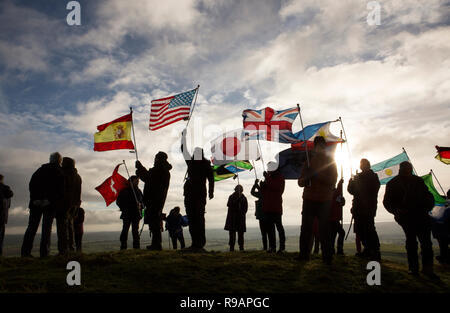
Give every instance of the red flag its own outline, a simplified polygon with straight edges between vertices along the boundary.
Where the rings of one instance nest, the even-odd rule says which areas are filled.
[[[95,188],[102,196],[105,200],[107,207],[116,200],[121,190],[122,190],[128,186],[128,181],[122,176],[118,173],[119,166],[123,164],[122,162],[121,164],[117,165],[114,170],[112,176],[106,179],[102,184]]]

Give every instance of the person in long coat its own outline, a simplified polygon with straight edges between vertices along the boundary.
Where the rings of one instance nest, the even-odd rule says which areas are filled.
[[[166,153],[161,151],[156,154],[154,162],[154,167],[148,170],[138,161],[136,161],[136,175],[145,183],[144,187],[143,198],[144,204],[146,208],[144,219],[144,223],[149,225],[150,233],[151,231],[152,242],[150,246],[146,246],[148,250],[162,250],[161,221],[162,223],[162,211],[165,203],[170,182],[170,171],[173,167],[167,161],[168,157]]]
[[[3,244],[5,232],[5,225],[7,224],[8,218],[8,211],[10,207],[11,201],[12,196],[13,198],[13,193],[9,186],[4,184],[3,182],[4,176],[0,174],[0,256],[2,256],[3,250]]]
[[[236,240],[236,231],[238,235],[238,240],[239,250],[242,251],[244,250],[244,232],[246,232],[246,215],[248,208],[248,203],[246,198],[243,192],[243,188],[241,185],[237,185],[234,190],[234,193],[230,195],[227,203],[228,211],[226,219],[225,230],[229,231],[229,241],[230,251],[234,251],[234,248]]]

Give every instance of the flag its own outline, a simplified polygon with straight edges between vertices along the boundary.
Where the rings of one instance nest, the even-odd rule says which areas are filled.
[[[448,165],[449,163],[450,165],[450,147],[442,147],[436,146],[436,147],[438,154],[434,157],[438,160]]]
[[[399,171],[399,164],[405,161],[411,162],[405,152],[402,153],[382,162],[372,165],[371,169],[377,174],[381,185],[386,184],[394,177],[398,175]]]
[[[232,161],[253,160],[258,160],[260,157],[260,152],[256,142],[247,140],[246,133],[241,129],[237,129],[225,133],[211,141],[211,145],[212,161],[214,165],[221,165],[226,164]]]
[[[151,101],[151,107],[149,127],[150,131],[154,131],[178,121],[187,119],[189,117],[191,105],[196,92],[197,92],[197,88],[192,90],[169,97],[164,98]]]
[[[250,109],[244,110],[242,114],[243,118],[243,124],[244,128],[249,135],[249,139],[261,139],[269,141],[278,141],[284,143],[292,142],[296,140],[292,133],[292,125],[298,114],[298,108],[292,108],[284,110],[276,111],[269,107],[259,110],[252,110]]]
[[[126,115],[116,119],[108,123],[97,126],[98,131],[94,135],[94,151],[104,151],[122,149],[127,149],[134,150],[135,148],[133,143],[131,139],[132,123],[132,113]]]
[[[234,177],[237,173],[247,170],[252,170],[253,166],[249,162],[245,161],[234,161],[227,164],[221,165],[213,165],[212,167],[215,181],[219,181],[224,180],[228,178]]]
[[[438,191],[436,189],[433,183],[432,175],[431,173],[420,177],[424,180],[425,184],[428,188],[428,189],[432,194],[435,200],[435,205],[439,205],[440,206],[445,204],[446,203],[446,199],[440,195]]]
[[[278,163],[280,173],[284,176],[285,179],[297,179],[300,177],[303,167],[306,163],[307,159],[306,155],[306,151],[298,151],[291,148],[284,150],[279,153],[275,157]]]
[[[118,172],[119,167],[124,163],[119,163],[115,168],[111,177],[107,178],[103,183],[95,188],[102,196],[105,201],[108,207],[112,202],[116,201],[117,198],[121,190],[122,190],[128,186],[128,181],[122,176]]]
[[[336,136],[330,132],[330,124],[334,121],[326,121],[328,122],[319,123],[311,125],[305,127],[303,131],[300,131],[294,134],[294,136],[297,140],[297,142],[291,145],[292,149],[297,150],[306,150],[306,148],[311,151],[314,147],[314,141],[315,137],[320,136],[324,137],[326,142],[328,146],[335,145],[338,143],[344,142],[344,140]],[[305,142],[305,138],[306,140],[306,145]]]

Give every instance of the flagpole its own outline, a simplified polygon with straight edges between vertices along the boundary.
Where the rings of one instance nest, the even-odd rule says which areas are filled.
[[[261,160],[263,168],[263,172],[265,172],[265,166],[263,158],[263,154],[262,150],[260,146],[259,137],[259,132],[257,132],[257,140],[258,146],[261,156]]]
[[[430,173],[433,175],[442,191],[443,191],[443,193],[445,197],[446,199],[447,197],[447,196],[444,190],[439,181],[434,173],[435,172],[431,169],[430,168]]]
[[[340,130],[340,134],[341,146],[341,161],[340,159],[341,167],[341,179],[343,179],[343,166],[342,157],[343,153],[342,152],[343,149],[342,144],[343,146],[342,139],[343,139],[342,136],[343,132],[344,131]]]
[[[133,185],[131,181],[129,181],[134,197],[137,205],[141,204],[144,210],[143,209],[143,214],[145,210],[145,206],[137,199],[137,196]],[[126,164],[124,159],[123,162],[123,163],[125,167],[129,180],[130,179],[130,175]],[[140,232],[140,236],[143,230],[144,224],[143,224],[141,229]]]
[[[134,126],[133,118],[132,113],[133,115],[133,110],[131,106],[130,107],[130,113],[132,118],[131,120],[133,136],[134,144],[134,148],[136,157],[136,161],[138,160],[138,156],[137,145],[135,137],[135,133]]]
[[[256,166],[255,168],[254,162],[255,161],[251,160],[251,163],[253,167],[255,175],[255,179],[258,179],[256,171]]]
[[[196,89],[196,92],[193,105],[192,108],[192,110],[189,116],[186,126],[186,128],[188,127],[190,120],[191,117],[194,111],[197,98],[199,90],[200,85],[198,85]]]
[[[403,146],[402,149],[404,153],[405,153],[412,166],[414,171],[416,174],[417,176],[418,174],[418,173],[415,169],[413,164],[407,152],[406,151],[406,150]]]
[[[349,147],[348,138],[347,138],[345,130],[342,119],[340,116],[338,120],[340,121],[342,129],[345,139],[348,152],[348,154],[350,162],[350,166],[351,174],[353,174],[352,171],[352,159],[351,152]]]
[[[302,119],[302,117],[300,109],[300,106],[297,102],[297,107],[299,115],[299,116],[301,123],[302,131],[305,145],[307,161],[307,166],[309,169],[310,165],[309,156],[307,143],[306,136],[304,131],[304,127]]]

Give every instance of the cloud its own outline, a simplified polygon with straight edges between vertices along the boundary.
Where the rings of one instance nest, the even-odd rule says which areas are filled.
[[[12,221],[18,225],[26,222],[26,209],[28,198],[27,184],[34,170],[47,161],[49,153],[57,150],[76,159],[78,170],[83,179],[83,198],[90,230],[119,229],[120,223],[115,205],[105,209],[103,200],[94,188],[110,175],[115,165],[125,160],[133,173],[134,155],[126,151],[92,152],[92,137],[98,125],[128,113],[129,106],[133,106],[138,153],[143,164],[150,168],[157,151],[167,151],[173,167],[166,209],[183,204],[182,188],[186,165],[179,152],[180,134],[185,123],[181,122],[155,132],[148,132],[149,101],[202,85],[193,117],[190,123],[189,138],[196,133],[189,147],[202,146],[208,151],[209,143],[219,132],[242,127],[242,109],[269,106],[279,109],[300,104],[305,125],[343,117],[354,169],[361,157],[368,157],[374,164],[401,152],[401,146],[406,148],[416,168],[423,174],[432,166],[444,186],[450,186],[445,166],[434,159],[434,144],[446,145],[450,125],[448,113],[450,97],[450,43],[444,40],[449,34],[445,1],[393,1],[382,3],[381,26],[370,26],[365,22],[368,11],[365,2],[343,1],[227,1],[171,1],[167,2],[143,1],[127,2],[116,0],[85,4],[82,9],[85,23],[79,28],[72,28],[48,14],[7,1],[2,4],[1,24],[7,27],[0,37],[0,52],[3,66],[0,123],[2,132],[0,157],[1,170],[15,192]],[[226,201],[236,182],[229,180],[217,183],[215,199],[208,202],[206,219],[208,227],[223,227],[226,213]],[[299,225],[302,193],[294,181],[288,181],[284,197],[284,223]],[[288,147],[264,142],[264,162],[273,159],[275,152]],[[239,175],[247,195],[254,179],[254,171]],[[393,220],[379,205],[378,220]],[[251,204],[247,217],[250,226],[256,226]],[[338,135],[341,126],[335,122],[331,130]],[[30,90],[27,94],[20,89],[25,82]],[[262,165],[257,162],[257,173],[261,177]],[[300,129],[300,123],[295,121],[294,130]],[[36,73],[46,73],[45,80]],[[346,179],[350,173],[346,163]],[[350,218],[346,207],[345,220]],[[59,104],[51,106],[47,102]]]

